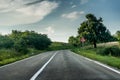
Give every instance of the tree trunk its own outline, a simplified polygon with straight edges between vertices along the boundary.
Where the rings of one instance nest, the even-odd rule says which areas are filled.
[[[93,43],[95,49],[96,47],[97,49],[97,45],[95,39]]]

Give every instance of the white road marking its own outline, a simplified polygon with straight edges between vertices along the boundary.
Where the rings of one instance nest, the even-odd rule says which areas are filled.
[[[114,69],[106,65],[96,61],[93,62],[99,65],[108,69],[119,74],[120,74],[120,71]]]
[[[35,80],[38,76],[38,75],[42,74],[41,73],[49,63],[55,56],[58,52],[54,53],[50,59],[37,71],[30,79],[31,80]]]
[[[88,61],[92,62],[99,65],[112,71],[118,74],[120,74],[120,71],[113,68],[102,63],[91,59],[83,56],[81,55],[75,54],[77,53],[71,52],[74,54],[80,56]]]
[[[97,64],[110,70],[118,74],[120,74],[120,71],[119,71],[108,66],[104,64],[94,60],[87,58],[83,56],[84,58],[85,59],[89,61],[91,61]]]

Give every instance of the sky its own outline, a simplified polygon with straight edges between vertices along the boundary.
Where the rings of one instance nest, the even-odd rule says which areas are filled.
[[[86,20],[85,15],[89,13],[90,13],[94,14],[97,18],[102,17],[104,25],[110,30],[111,34],[115,34],[116,31],[120,30],[120,5],[119,7],[120,0],[0,0],[0,34],[10,34],[12,30],[18,30],[23,31],[27,30],[34,31],[39,32],[37,33],[47,34],[49,38],[53,41],[68,42],[68,38],[71,36],[76,36],[77,34],[77,30],[80,26],[81,23]]]

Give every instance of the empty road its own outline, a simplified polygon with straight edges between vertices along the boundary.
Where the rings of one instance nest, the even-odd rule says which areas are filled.
[[[85,58],[68,50],[61,50],[59,51],[53,51],[47,52],[31,57],[14,63],[1,67],[0,68],[0,80],[120,80],[120,74],[113,71],[100,65],[99,65],[92,61],[88,60]]]

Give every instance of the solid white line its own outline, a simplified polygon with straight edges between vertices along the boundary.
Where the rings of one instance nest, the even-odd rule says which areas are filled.
[[[31,78],[30,80],[34,80],[38,77],[39,73],[40,75],[41,73],[49,63],[55,56],[57,53],[58,52],[54,53],[50,59],[37,71]]]
[[[94,60],[88,58],[83,56],[84,58],[85,59],[89,61],[93,62],[99,65],[112,71],[118,74],[120,74],[120,71],[119,71],[108,66],[104,64]]]
[[[120,74],[120,71],[114,69],[108,66],[96,61],[93,62],[97,64],[110,70],[117,73],[118,74]]]
[[[102,63],[91,59],[83,56],[81,55],[78,56],[81,56],[82,57],[88,61],[92,62],[101,66],[105,68],[114,72],[118,74],[120,74],[120,71],[110,67],[111,66],[108,66]],[[77,55],[79,54],[77,54],[73,52],[76,56]]]

